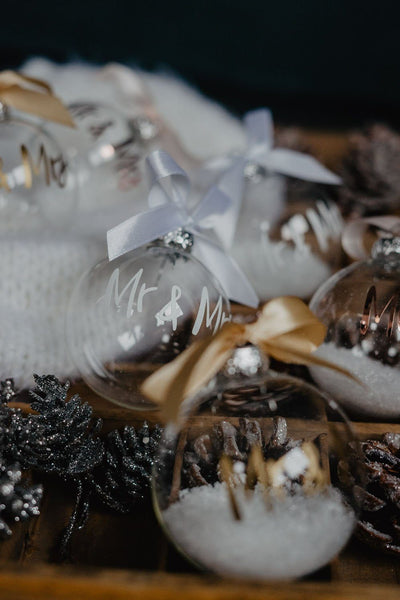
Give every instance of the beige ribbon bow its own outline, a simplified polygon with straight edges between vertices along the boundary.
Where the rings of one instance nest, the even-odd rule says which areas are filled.
[[[71,127],[76,127],[67,109],[58,98],[54,95],[50,86],[45,82],[41,80],[22,75],[13,71],[8,70],[0,72],[0,102],[9,107],[28,113],[33,114],[44,119],[65,125]]]
[[[140,390],[152,401],[162,407],[163,415],[167,421],[177,422],[180,407],[184,399],[195,394],[214,377],[230,357],[234,349],[249,342],[257,346],[267,355],[285,363],[302,364],[307,365],[312,364],[330,368],[342,373],[357,381],[348,371],[327,361],[317,358],[311,354],[324,340],[326,333],[326,327],[299,298],[292,297],[280,297],[270,301],[263,306],[257,320],[249,324],[227,323],[214,335],[194,343],[171,362],[162,367],[145,380]]]

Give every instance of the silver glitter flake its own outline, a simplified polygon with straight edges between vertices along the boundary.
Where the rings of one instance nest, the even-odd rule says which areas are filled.
[[[156,138],[159,133],[159,129],[156,123],[147,117],[143,116],[137,116],[132,122],[133,127],[139,136],[141,140],[147,142],[152,140]]]
[[[258,183],[267,176],[267,170],[261,165],[257,163],[253,162],[247,162],[244,168],[244,177],[248,180],[253,183]]]
[[[165,235],[163,238],[164,243],[168,246],[173,248],[177,248],[186,251],[190,251],[194,243],[194,239],[193,235],[189,232],[180,228],[176,230]]]
[[[4,121],[4,120],[8,119],[9,115],[8,108],[5,103],[0,102],[0,121]]]
[[[391,238],[382,238],[376,241],[372,248],[371,254],[373,258],[393,258],[400,259],[400,237],[393,237]]]
[[[267,359],[263,356],[261,354],[257,347],[253,346],[245,346],[235,350],[234,354],[232,356],[227,362],[225,369],[226,375],[230,377],[235,376],[242,376],[249,377],[257,375],[260,372],[267,366]]]
[[[11,378],[9,378],[5,380],[0,382],[0,403],[3,402],[8,403],[16,394],[14,383],[14,380]]]

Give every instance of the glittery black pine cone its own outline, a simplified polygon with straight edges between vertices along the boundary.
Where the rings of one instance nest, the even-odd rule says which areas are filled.
[[[32,517],[40,515],[40,504],[43,493],[43,489],[41,485],[30,485],[22,480],[22,472],[18,463],[9,464],[4,459],[0,459],[0,538],[3,539],[10,537],[12,533],[10,524],[25,521]]]
[[[347,155],[344,160],[342,176],[344,184],[339,193],[340,202],[346,214],[362,215],[395,210],[400,208],[400,135],[396,132],[383,124],[374,124],[363,131],[355,133],[350,137],[350,147]]]
[[[24,424],[25,428],[20,433],[18,437],[19,459],[24,467],[40,470],[50,473],[55,473],[64,477],[76,477],[87,472],[100,463],[103,455],[103,445],[98,436],[102,426],[102,420],[93,418],[92,408],[77,395],[73,396],[67,401],[69,383],[62,385],[57,378],[51,375],[43,376],[34,375],[36,389],[30,392],[31,406],[38,414],[26,419]]]
[[[158,425],[151,431],[146,421],[141,429],[136,431],[134,427],[127,426],[120,432],[116,430],[109,433],[104,442],[105,449],[102,463],[93,471],[93,488],[103,503],[114,510],[127,514],[134,506],[137,500],[143,498],[146,491],[149,487],[156,453],[161,435],[161,429]]]

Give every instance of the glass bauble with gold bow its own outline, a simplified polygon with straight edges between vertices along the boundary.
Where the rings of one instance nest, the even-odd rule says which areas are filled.
[[[45,125],[40,125],[40,120],[53,121],[59,123],[65,129],[74,126],[71,116],[46,83],[11,71],[2,71],[0,75],[0,204],[1,226],[9,231],[14,228],[29,227],[42,220],[60,227],[70,224],[75,212],[78,198],[77,180],[73,161],[69,160],[59,140],[49,132]],[[28,113],[29,116],[20,116],[19,112]]]
[[[218,373],[198,391],[183,402],[180,421],[167,424],[159,449],[153,480],[153,496],[156,514],[168,537],[185,557],[201,569],[225,576],[262,580],[294,579],[316,571],[334,559],[350,539],[358,513],[357,486],[362,485],[362,475],[357,464],[349,460],[349,444],[356,444],[349,421],[336,402],[323,395],[313,386],[296,378],[269,370],[267,358],[255,346],[248,344],[234,350]]]
[[[7,230],[22,226],[29,226],[30,220],[47,222],[59,227],[70,225],[76,210],[78,201],[78,192],[75,165],[67,156],[62,146],[47,130],[32,119],[15,117],[3,106],[0,110],[0,202],[1,228],[7,226]]]

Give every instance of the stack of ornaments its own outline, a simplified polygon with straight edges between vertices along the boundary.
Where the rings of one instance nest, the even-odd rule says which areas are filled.
[[[336,205],[325,198],[326,189],[335,187],[341,180],[302,150],[302,143],[285,130],[278,133],[275,141],[271,116],[268,110],[255,111],[247,116],[244,126],[222,108],[173,78],[134,71],[119,65],[110,65],[102,69],[76,64],[60,67],[43,60],[31,60],[22,70],[27,76],[48,81],[68,108],[76,127],[71,128],[50,119],[44,120],[10,109],[0,125],[10,133],[2,152],[6,177],[13,182],[12,190],[1,188],[1,273],[4,284],[0,298],[1,327],[7,344],[0,357],[0,377],[12,374],[18,386],[31,386],[32,372],[51,372],[61,378],[74,378],[81,374],[82,365],[71,360],[64,333],[64,324],[68,301],[81,275],[107,255],[106,232],[130,217],[147,210],[150,185],[144,159],[157,148],[165,149],[187,173],[192,182],[187,201],[187,209],[192,212],[213,184],[228,198],[230,203],[217,218],[220,224],[204,225],[201,235],[220,245],[253,289],[250,294],[232,293],[224,284],[216,302],[224,296],[255,307],[259,301],[284,293],[308,298],[320,283],[328,277],[336,265],[342,221]],[[110,372],[90,356],[91,370],[104,379],[109,377]],[[123,351],[130,338],[126,335],[117,342]],[[31,185],[23,176],[29,162]],[[175,343],[175,352],[190,342],[186,335],[183,346]],[[169,302],[161,298],[158,312]],[[218,324],[222,325],[223,317],[218,308]],[[14,182],[10,173],[20,173]],[[275,148],[276,144],[286,144],[287,148]]]

